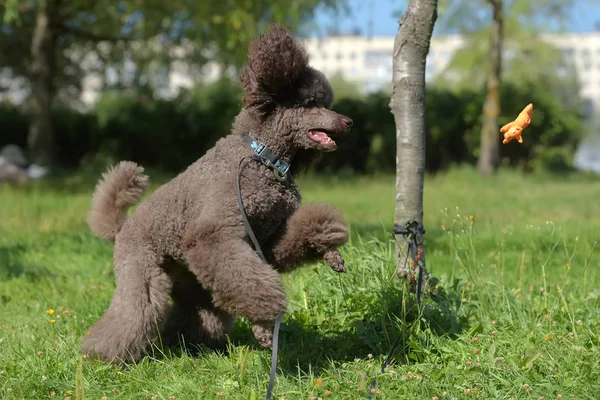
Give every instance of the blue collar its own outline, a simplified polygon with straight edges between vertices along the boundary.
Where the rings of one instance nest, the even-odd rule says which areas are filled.
[[[287,178],[287,174],[289,170],[289,164],[282,160],[264,144],[249,136],[245,135],[243,138],[243,142],[249,146],[254,152],[252,158],[262,163],[266,166],[273,169],[275,177],[280,181],[285,181]]]

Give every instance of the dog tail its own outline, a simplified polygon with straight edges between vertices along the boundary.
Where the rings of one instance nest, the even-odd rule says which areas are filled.
[[[91,209],[87,217],[87,222],[93,234],[107,241],[113,241],[127,219],[127,210],[138,202],[145,193],[148,186],[148,176],[142,174],[143,168],[135,163],[128,161],[122,161],[102,174],[102,178],[96,186],[91,203]]]

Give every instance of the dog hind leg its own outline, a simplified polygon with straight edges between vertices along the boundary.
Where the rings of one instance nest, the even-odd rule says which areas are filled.
[[[225,311],[215,307],[210,292],[201,286],[191,272],[187,271],[188,277],[179,272],[178,279],[174,282],[172,294],[173,304],[166,322],[163,335],[165,343],[170,346],[182,345],[188,349],[196,349],[201,345],[205,345],[210,348],[218,350],[224,350],[226,344],[225,335],[230,332],[235,318]]]
[[[83,351],[91,356],[98,355],[104,360],[116,363],[136,361],[143,357],[150,345],[158,336],[158,327],[164,320],[168,306],[168,297],[171,290],[172,280],[161,267],[162,258],[146,247],[139,248],[135,253],[128,252],[124,253],[123,257],[119,257],[117,248],[115,252],[115,267],[116,289],[109,307],[101,318],[90,330],[88,334],[84,336]]]

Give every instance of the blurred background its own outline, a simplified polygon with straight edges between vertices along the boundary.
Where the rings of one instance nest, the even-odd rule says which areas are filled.
[[[407,2],[388,0],[170,0],[93,1],[89,0],[0,0],[0,180],[23,181],[52,173],[103,169],[108,164],[124,158],[170,174],[177,173],[204,154],[219,138],[226,135],[241,105],[238,72],[244,63],[248,43],[270,23],[277,20],[293,30],[307,45],[313,66],[323,71],[330,79],[336,93],[334,109],[353,118],[355,127],[345,139],[339,141],[339,149],[314,166],[314,173],[377,174],[395,172],[395,127],[390,105],[394,37]],[[561,172],[584,170],[600,172],[600,3],[589,0],[508,0],[504,2],[499,127],[512,120],[531,101],[535,106],[533,124],[525,131],[523,144],[496,145],[501,168]],[[435,174],[457,165],[477,165],[481,150],[483,107],[487,92],[493,13],[488,0],[441,0],[426,69],[427,171]]]

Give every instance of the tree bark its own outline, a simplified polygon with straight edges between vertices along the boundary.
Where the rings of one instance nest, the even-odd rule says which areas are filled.
[[[480,152],[477,167],[479,172],[484,175],[489,175],[495,173],[499,165],[499,154],[500,138],[498,121],[500,113],[500,96],[503,40],[503,17],[502,0],[488,0],[493,9],[493,22],[491,39],[490,60],[490,65],[488,73],[487,88],[487,93],[483,112],[484,118],[481,135]]]
[[[28,134],[28,145],[29,157],[32,162],[42,165],[47,165],[53,162],[54,148],[54,141],[52,125],[53,80],[55,69],[55,47],[56,41],[53,29],[53,18],[56,14],[56,0],[39,0],[36,15],[36,20],[32,39],[31,50],[30,79],[31,85],[30,108],[31,117]]]
[[[399,28],[394,42],[392,90],[390,107],[395,120],[397,145],[396,166],[396,192],[395,223],[402,225],[409,221],[423,222],[423,190],[425,166],[425,69],[433,29],[437,16],[438,0],[410,0],[407,11],[399,20]],[[408,279],[414,278],[415,271],[411,269],[407,259],[408,249],[406,243],[398,234],[396,238],[397,246],[397,274]]]

